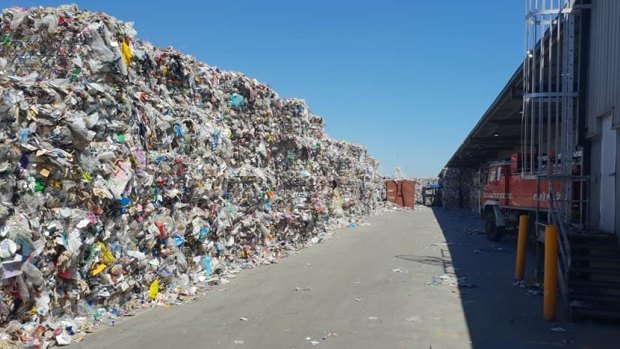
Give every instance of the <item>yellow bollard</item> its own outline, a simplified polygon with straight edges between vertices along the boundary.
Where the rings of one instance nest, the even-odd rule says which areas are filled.
[[[515,280],[520,281],[524,279],[524,272],[526,245],[527,239],[528,215],[521,215],[519,218],[518,235],[516,256],[515,271]]]
[[[545,244],[544,267],[544,283],[543,312],[543,317],[545,321],[549,321],[555,318],[557,297],[557,274],[558,252],[558,227],[554,225],[547,225],[545,229]]]

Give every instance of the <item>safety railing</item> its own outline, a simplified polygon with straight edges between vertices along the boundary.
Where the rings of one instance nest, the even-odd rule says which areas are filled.
[[[550,195],[548,203],[549,207],[549,219],[550,223],[558,226],[559,231],[558,238],[558,273],[560,290],[563,297],[568,297],[568,276],[571,265],[571,250],[569,238],[569,232],[571,228],[571,221],[570,217],[573,200],[565,198],[558,194],[555,188],[554,181],[550,177],[549,184]],[[572,176],[567,176],[571,178],[559,178],[571,186],[573,181]],[[567,177],[565,176],[554,176],[557,177]]]

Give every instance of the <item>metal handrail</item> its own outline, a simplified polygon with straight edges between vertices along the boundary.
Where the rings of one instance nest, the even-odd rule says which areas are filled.
[[[557,207],[557,195],[555,191],[553,183],[551,183],[550,188],[549,213],[551,214],[552,222],[559,227],[559,231],[558,248],[559,254],[558,266],[560,279],[559,281],[561,293],[564,297],[568,297],[568,275],[571,265],[571,251],[566,224],[566,220],[562,219],[564,212],[561,212],[562,208]]]

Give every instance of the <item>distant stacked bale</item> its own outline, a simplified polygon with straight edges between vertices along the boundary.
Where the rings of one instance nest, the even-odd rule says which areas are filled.
[[[454,167],[447,167],[442,170],[439,179],[439,184],[441,185],[442,201],[443,207],[452,208],[467,208],[475,210],[478,203],[478,195],[480,186],[479,182],[478,171],[470,168]]]

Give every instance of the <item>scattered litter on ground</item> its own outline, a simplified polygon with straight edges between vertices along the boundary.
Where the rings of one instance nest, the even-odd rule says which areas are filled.
[[[463,229],[463,232],[468,234],[471,235],[486,235],[486,233],[484,230],[477,228],[467,227]]]
[[[543,291],[539,289],[528,289],[528,294],[530,295],[539,296],[543,295]]]
[[[467,277],[459,277],[457,281],[457,286],[460,288],[477,288],[477,285],[469,281],[468,281]]]
[[[456,277],[456,275],[444,274],[439,276],[434,276],[432,281],[427,283],[427,285],[434,286],[447,286],[463,288],[475,288],[478,286],[471,282],[470,282],[467,276]]]
[[[311,337],[306,337],[305,340],[308,341],[309,341],[309,343],[313,346],[319,345],[321,343],[318,341],[314,340],[313,341]]]
[[[477,248],[473,250],[474,255],[475,254],[479,254],[483,252],[505,252],[506,250],[505,248],[501,247],[494,247],[494,246],[490,248]]]
[[[405,319],[404,320],[404,321],[411,322],[421,322],[422,320],[420,315],[414,315],[409,317]]]
[[[556,332],[566,332],[568,331],[564,328],[560,326],[556,326],[551,328],[551,331]]]
[[[295,291],[300,292],[308,292],[314,290],[310,287],[297,287],[296,286]]]

